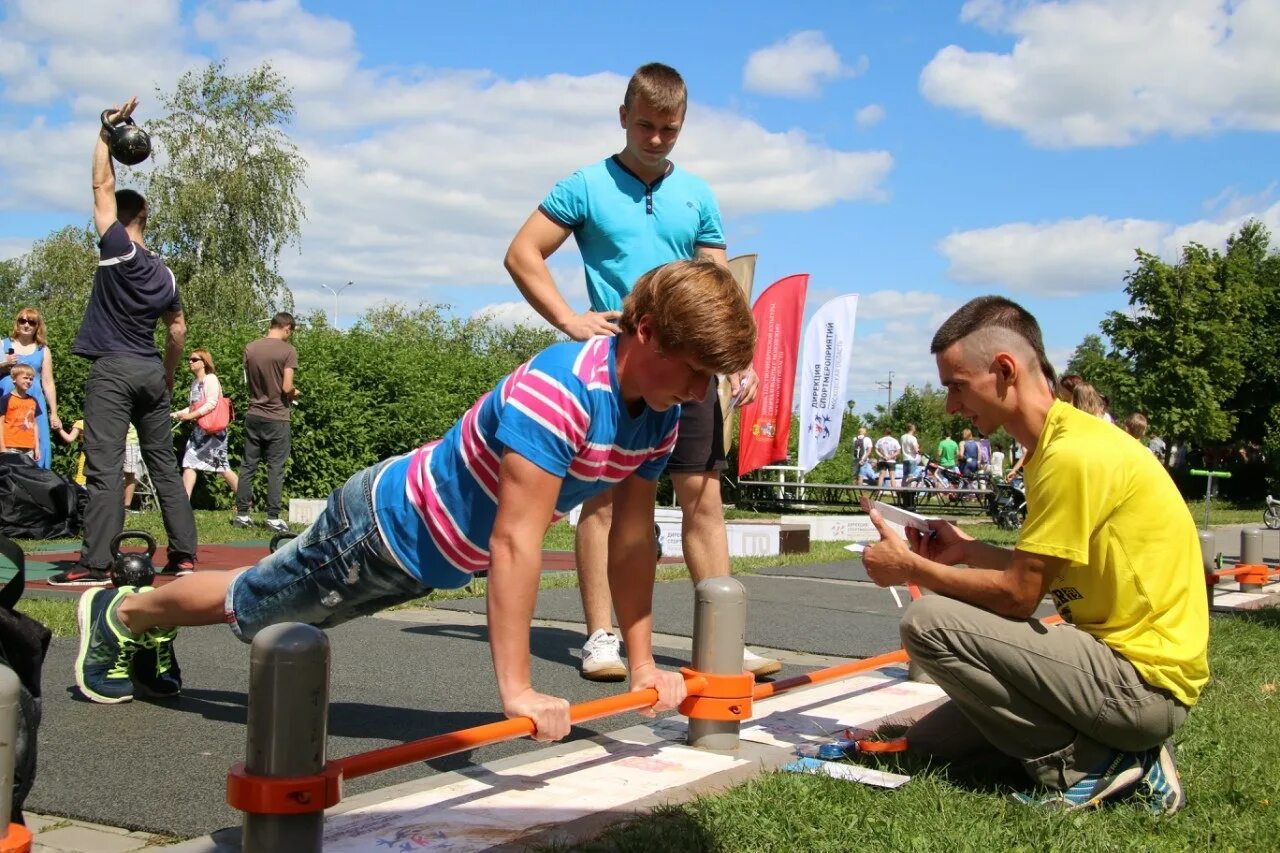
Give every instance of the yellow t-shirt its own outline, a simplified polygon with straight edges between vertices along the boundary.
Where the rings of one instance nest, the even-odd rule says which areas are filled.
[[[1188,508],[1164,468],[1145,446],[1112,424],[1059,401],[1053,404],[1036,448],[1024,467],[1028,512],[1016,547],[1023,551],[1070,560],[1067,569],[1052,581],[1051,594],[1062,617],[1123,655],[1149,684],[1168,690],[1185,705],[1193,705],[1207,680],[1208,606],[1197,531]]]

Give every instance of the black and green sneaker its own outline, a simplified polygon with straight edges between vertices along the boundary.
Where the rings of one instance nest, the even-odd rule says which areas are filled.
[[[180,694],[182,686],[181,670],[173,646],[177,631],[173,629],[153,629],[143,637],[140,648],[134,657],[132,674],[135,688],[140,694],[154,698],[171,698]]]
[[[140,647],[140,638],[131,633],[119,621],[116,610],[124,597],[137,591],[132,587],[113,589],[100,587],[87,590],[81,597],[76,613],[80,635],[79,651],[76,662],[76,681],[84,696],[95,703],[114,704],[130,701],[133,697],[133,685],[131,671],[133,660]]]

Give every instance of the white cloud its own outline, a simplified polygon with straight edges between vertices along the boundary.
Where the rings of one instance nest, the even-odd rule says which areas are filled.
[[[297,113],[289,132],[309,164],[302,196],[307,212],[299,251],[285,250],[280,266],[301,308],[333,308],[321,284],[357,281],[343,298],[342,314],[391,298],[409,304],[436,300],[464,308],[519,298],[501,261],[513,233],[558,179],[619,149],[623,140],[615,112],[627,79],[613,72],[508,79],[484,70],[363,67],[352,28],[346,21],[306,11],[294,0],[250,3],[215,2],[198,8],[184,25],[176,3],[154,2],[145,8],[146,32],[174,51],[156,71],[160,88],[171,90],[183,69],[201,67],[209,60],[182,51],[188,43],[226,60],[235,74],[270,60],[294,90]],[[119,12],[103,3],[86,7],[81,21],[65,22],[35,2],[0,23],[1,46],[17,45],[0,59],[5,97],[17,89],[7,72],[48,82],[44,104],[71,103],[78,120],[56,125],[40,119],[0,132],[0,143],[10,155],[0,165],[0,206],[36,213],[55,211],[83,220],[89,211],[88,162],[96,113],[112,98],[152,87],[129,82],[134,71],[108,66],[101,37]],[[887,152],[837,150],[800,130],[771,130],[740,114],[693,102],[674,159],[712,184],[727,219],[774,211],[806,211],[842,202],[882,200],[893,159]],[[553,273],[570,304],[586,306],[581,265],[571,242],[553,260]],[[86,65],[78,70],[63,58],[82,50]],[[144,124],[150,107],[145,100],[139,114]]]
[[[1124,275],[1135,267],[1135,253],[1138,248],[1175,262],[1182,247],[1192,241],[1221,250],[1227,238],[1251,218],[1258,219],[1274,232],[1280,225],[1280,202],[1267,208],[1218,219],[1206,219],[1180,225],[1141,219],[1114,219],[1098,216],[1044,223],[1017,222],[994,227],[953,233],[938,243],[938,250],[949,260],[948,277],[960,283],[1001,287],[1018,292],[1059,297],[1077,296],[1093,292],[1116,292],[1122,288]]]
[[[178,75],[201,61],[181,50],[184,33],[178,0],[134,0],[123,18],[121,4],[107,0],[18,0],[0,25],[0,74],[5,100],[21,104],[44,104],[65,99],[77,115],[98,115],[102,110],[136,93],[141,99],[141,118],[153,105],[155,87],[170,88]],[[128,33],[124,40],[118,35],[123,27]]]
[[[858,126],[864,128],[872,127],[880,123],[885,118],[885,110],[880,104],[869,104],[857,110],[855,114],[855,121]]]
[[[1130,145],[1159,134],[1181,136],[1235,129],[1280,131],[1280,65],[1274,62],[1274,45],[1280,41],[1280,5],[1271,0],[1070,0],[1016,3],[996,0],[970,0],[960,17],[1015,40],[1008,52],[971,51],[955,44],[942,48],[920,74],[920,91],[933,103],[978,115],[987,123],[1020,131],[1035,145],[1051,148]]]
[[[502,326],[511,327],[522,325],[538,328],[543,328],[547,325],[545,321],[526,301],[517,302],[503,302],[487,305],[472,313],[473,318],[488,318],[498,325]]]
[[[29,252],[34,242],[34,238],[24,237],[0,237],[0,260],[7,260],[19,257]]]
[[[815,97],[823,83],[849,76],[854,76],[865,71],[868,61],[864,55],[855,67],[845,66],[836,50],[831,46],[822,32],[814,29],[793,34],[774,44],[756,51],[749,56],[743,72],[743,85],[745,90],[761,94],[788,97]]]

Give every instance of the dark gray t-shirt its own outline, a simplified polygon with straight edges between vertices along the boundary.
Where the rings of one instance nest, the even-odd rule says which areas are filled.
[[[123,226],[117,221],[100,238],[100,259],[90,298],[72,349],[73,354],[90,359],[116,355],[125,355],[160,360],[153,337],[157,320],[171,312],[181,311],[182,306],[174,275],[157,255],[132,242]]]
[[[249,343],[244,350],[244,366],[250,401],[247,414],[271,420],[286,421],[290,419],[289,403],[283,392],[283,372],[285,368],[297,369],[297,353],[294,347],[283,340],[267,337]]]

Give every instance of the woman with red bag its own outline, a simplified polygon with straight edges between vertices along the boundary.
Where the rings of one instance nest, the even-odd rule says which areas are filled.
[[[231,419],[231,400],[223,394],[211,354],[205,348],[192,351],[188,362],[193,379],[189,395],[190,406],[171,415],[176,421],[194,421],[182,462],[182,478],[188,498],[192,493],[199,470],[220,473],[234,494],[238,484],[238,475],[228,464],[228,425]]]

